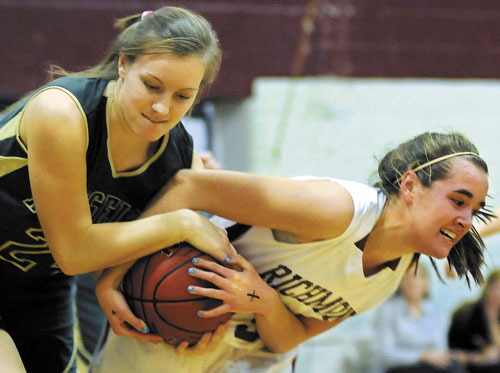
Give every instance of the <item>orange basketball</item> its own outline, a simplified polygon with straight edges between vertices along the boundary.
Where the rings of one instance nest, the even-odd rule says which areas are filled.
[[[229,319],[230,313],[211,318],[202,318],[197,315],[197,311],[213,309],[223,303],[219,300],[189,293],[186,288],[191,285],[205,287],[214,287],[214,285],[206,281],[188,275],[188,269],[193,266],[192,259],[196,257],[216,261],[210,256],[203,253],[186,243],[181,243],[140,259],[130,269],[126,274],[123,280],[123,293],[130,307],[136,316],[145,321],[152,333],[162,336],[166,342],[177,345],[180,341],[185,340],[192,344],[197,342],[205,332],[212,332],[222,323]]]

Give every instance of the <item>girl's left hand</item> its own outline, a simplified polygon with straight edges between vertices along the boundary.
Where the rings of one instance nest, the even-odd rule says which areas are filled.
[[[223,304],[211,310],[200,312],[200,317],[214,317],[228,312],[239,313],[255,313],[266,314],[271,308],[274,299],[277,299],[275,291],[263,281],[252,265],[242,256],[238,254],[232,257],[230,261],[225,262],[233,268],[228,268],[217,263],[197,258],[193,259],[193,266],[188,269],[188,273],[192,276],[208,281],[219,288],[206,288],[194,286],[189,286],[188,291],[192,294],[196,294],[222,300]]]
[[[125,336],[135,338],[140,340],[155,343],[163,342],[163,337],[153,334],[143,333],[142,330],[146,325],[143,320],[139,319],[133,314],[126,301],[121,291],[113,286],[109,280],[105,278],[100,280],[96,287],[96,294],[100,305],[103,310],[114,333],[121,336]]]

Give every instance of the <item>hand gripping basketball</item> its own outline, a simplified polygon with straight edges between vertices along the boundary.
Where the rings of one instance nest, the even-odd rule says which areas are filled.
[[[210,282],[190,276],[188,272],[192,259],[198,257],[206,260],[215,261],[213,258],[203,253],[186,243],[182,243],[140,259],[134,264],[126,274],[123,280],[123,294],[134,314],[145,321],[152,333],[162,336],[166,342],[176,345],[182,341],[188,341],[190,345],[195,343],[207,332],[213,332],[218,326],[230,318],[231,313],[226,313],[217,317],[207,318],[198,317],[198,311],[208,310],[218,306],[222,303],[220,300],[192,294],[187,291],[188,286],[196,286],[208,288],[215,286]]]

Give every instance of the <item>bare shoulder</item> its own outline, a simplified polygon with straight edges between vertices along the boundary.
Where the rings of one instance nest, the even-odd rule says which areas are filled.
[[[38,136],[39,135],[47,136],[47,139],[55,135],[59,137],[78,137],[85,136],[85,118],[80,106],[70,94],[62,89],[55,87],[44,90],[31,99],[26,106],[20,127],[20,135],[26,145],[32,135]]]
[[[68,92],[61,88],[57,87],[50,87],[37,94],[26,106],[26,115],[35,115],[42,118],[47,117],[53,119],[64,118],[68,119],[80,117],[82,116],[79,106],[75,98],[72,97]]]

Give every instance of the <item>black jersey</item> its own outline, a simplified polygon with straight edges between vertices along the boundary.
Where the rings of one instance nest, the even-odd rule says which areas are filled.
[[[68,93],[78,105],[87,123],[88,134],[87,161],[87,188],[93,223],[97,223],[132,220],[136,218],[155,195],[179,169],[191,167],[193,151],[192,138],[180,123],[161,139],[155,154],[141,167],[116,173],[108,156],[108,136],[106,118],[107,89],[109,80],[74,77],[62,77],[42,87],[10,111],[0,122],[0,294],[3,298],[0,302],[0,312],[10,332],[13,328],[22,333],[52,327],[57,309],[65,309],[70,301],[70,277],[63,274],[55,262],[46,243],[36,212],[30,187],[27,163],[28,151],[19,137],[19,123],[26,103],[39,92],[50,87],[56,87]]]

